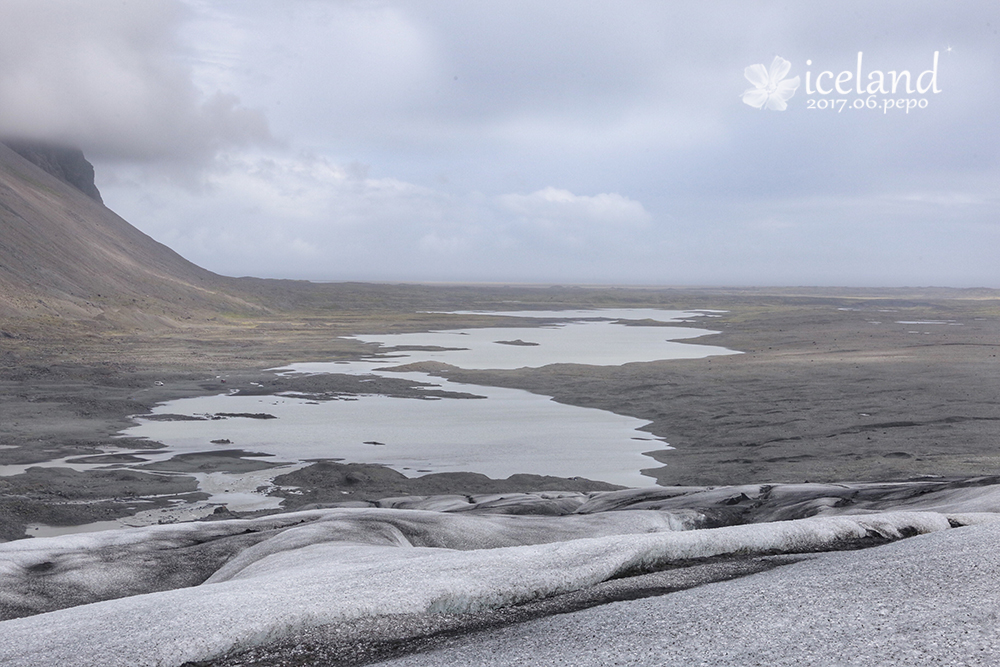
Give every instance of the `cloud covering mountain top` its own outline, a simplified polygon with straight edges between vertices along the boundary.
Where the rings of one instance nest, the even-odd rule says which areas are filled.
[[[112,209],[193,260],[225,273],[322,279],[461,280],[585,282],[999,286],[989,249],[997,244],[998,137],[995,122],[1000,11],[991,3],[822,2],[788,6],[777,3],[612,3],[301,2],[289,3],[160,0],[132,3],[11,0],[0,11],[0,135],[57,141],[81,147],[98,167],[98,184]],[[801,79],[783,111],[743,105],[747,68],[779,57],[789,64],[786,80]],[[912,82],[936,63],[937,92],[856,95],[857,75],[909,71]],[[823,94],[838,78],[847,94]]]

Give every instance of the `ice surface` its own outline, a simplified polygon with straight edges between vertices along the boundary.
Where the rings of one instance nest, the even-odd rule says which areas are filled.
[[[3,595],[29,597],[40,572],[64,573],[68,580],[100,589],[127,588],[131,577],[151,576],[145,564],[154,552],[181,553],[206,538],[268,533],[223,565],[202,585],[97,602],[0,623],[0,664],[11,667],[58,664],[65,667],[175,665],[276,639],[293,630],[336,621],[399,613],[467,612],[510,605],[587,587],[625,572],[663,567],[675,561],[726,554],[749,554],[822,549],[875,534],[894,539],[911,532],[925,533],[949,529],[949,517],[933,513],[890,513],[851,517],[829,517],[705,530],[674,532],[670,516],[654,511],[627,511],[565,517],[483,516],[383,509],[351,510],[345,509],[293,513],[265,519],[165,526],[0,544],[0,573]],[[996,515],[968,515],[962,521],[991,521]]]
[[[494,667],[570,665],[577,667],[632,666],[685,667],[708,665],[715,667],[779,666],[800,667],[910,667],[918,665],[1000,665],[1000,648],[996,636],[1000,602],[1000,522],[930,534],[863,551],[830,553],[761,574],[651,598],[611,604],[452,639],[447,648],[378,663],[387,667]]]

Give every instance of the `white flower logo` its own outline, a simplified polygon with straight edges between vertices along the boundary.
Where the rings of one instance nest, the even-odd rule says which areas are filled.
[[[742,99],[744,103],[758,109],[762,109],[766,105],[768,109],[782,111],[787,108],[787,100],[793,96],[800,83],[800,76],[787,80],[783,80],[791,67],[791,63],[777,55],[773,61],[769,71],[761,64],[751,65],[745,69],[745,77],[755,86],[742,93]]]

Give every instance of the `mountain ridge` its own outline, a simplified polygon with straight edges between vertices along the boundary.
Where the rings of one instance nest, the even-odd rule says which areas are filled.
[[[80,152],[73,149],[55,149],[42,145],[36,149],[22,142],[16,150],[0,142],[0,318],[45,318],[67,322],[96,321],[108,324],[159,326],[225,312],[260,312],[267,309],[240,289],[238,281],[201,268],[145,234],[103,205],[91,174],[88,188],[86,168],[93,169]]]

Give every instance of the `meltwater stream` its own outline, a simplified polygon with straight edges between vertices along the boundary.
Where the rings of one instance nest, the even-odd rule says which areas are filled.
[[[171,453],[201,452],[215,448],[235,448],[269,453],[283,461],[324,459],[383,464],[412,476],[429,472],[468,471],[502,479],[516,473],[588,478],[629,486],[648,486],[651,480],[639,472],[655,462],[642,453],[669,448],[664,441],[640,429],[650,422],[601,410],[565,405],[528,391],[455,383],[422,373],[393,370],[415,362],[434,361],[466,369],[514,369],[560,363],[603,365],[734,354],[725,348],[678,342],[715,332],[666,324],[690,323],[691,318],[708,316],[708,312],[626,309],[585,311],[537,311],[481,313],[498,316],[546,318],[540,327],[498,327],[401,334],[354,336],[360,341],[379,344],[378,353],[361,361],[299,364],[276,370],[285,373],[336,373],[396,377],[430,384],[436,389],[474,395],[479,398],[401,398],[378,395],[361,395],[338,400],[318,401],[296,396],[247,396],[225,395],[176,400],[156,407],[153,415],[272,414],[276,419],[229,418],[220,420],[160,421],[138,418],[139,425],[124,432],[127,436],[148,438],[164,443]],[[210,444],[213,439],[229,441],[224,447]]]

